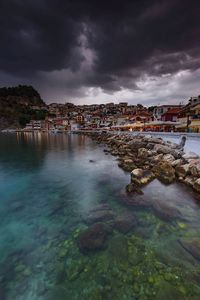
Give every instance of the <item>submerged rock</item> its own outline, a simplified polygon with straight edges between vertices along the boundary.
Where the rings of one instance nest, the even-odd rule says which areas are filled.
[[[90,210],[88,214],[87,215],[83,217],[85,223],[90,224],[98,222],[107,221],[109,221],[113,219],[115,215],[111,208],[107,205],[105,204],[101,204],[103,205],[99,205]]]
[[[153,204],[152,208],[155,214],[161,219],[165,221],[170,221],[181,217],[181,214],[179,210],[173,207],[166,204],[162,201],[160,201],[156,200]]]
[[[102,249],[104,248],[106,239],[108,234],[113,229],[107,225],[102,223],[98,223],[96,224],[95,224],[90,227],[81,234],[79,235],[78,239],[78,243],[79,247],[82,252],[92,251]]]
[[[166,161],[161,161],[155,166],[154,166],[152,170],[156,177],[162,182],[166,184],[168,184],[172,183],[175,179],[175,171],[171,164],[172,163],[170,163]]]
[[[128,232],[135,226],[137,222],[133,214],[130,214],[127,213],[123,214],[119,216],[115,219],[115,225],[114,225],[117,230],[123,233],[127,233]]]
[[[127,196],[124,196],[120,197],[120,202],[123,204],[137,208],[146,208],[151,206],[150,202],[146,199],[145,200],[141,198],[138,197],[138,196],[134,198],[132,197]]]
[[[182,239],[181,238],[180,243],[184,249],[190,253],[193,257],[199,260],[200,260],[200,238],[196,237],[192,237],[194,238],[186,239]]]

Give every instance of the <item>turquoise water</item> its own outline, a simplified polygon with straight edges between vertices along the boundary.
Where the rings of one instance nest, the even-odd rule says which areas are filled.
[[[169,186],[165,186],[155,180],[143,189],[145,195],[138,195],[126,196],[125,187],[129,182],[131,176],[118,168],[116,158],[103,152],[104,146],[97,144],[85,136],[67,135],[23,134],[0,135],[0,299],[18,299],[22,300],[45,299],[88,299],[94,300],[103,299],[200,299],[200,290],[199,286],[200,278],[200,250],[197,246],[200,238],[200,208],[198,196],[184,186],[175,183]],[[93,225],[86,222],[91,209],[106,204],[116,217],[126,214],[134,216],[135,224],[127,233],[114,226],[106,239],[103,249],[85,252],[80,249],[79,236]],[[148,207],[127,204],[132,200],[138,202],[143,200],[149,203]],[[104,224],[113,223],[107,220],[103,220]],[[173,214],[178,212],[178,217]],[[195,246],[190,245],[195,242]]]

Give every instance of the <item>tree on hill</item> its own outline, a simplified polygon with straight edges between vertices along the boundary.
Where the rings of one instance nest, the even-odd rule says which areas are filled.
[[[40,95],[32,86],[20,85],[19,86],[13,87],[4,87],[0,88],[0,98],[18,97],[23,99],[24,98],[28,99],[32,105],[37,105],[44,104],[43,100],[41,99]]]
[[[45,119],[47,112],[45,109],[43,111],[42,107],[46,105],[41,98],[39,93],[31,86],[21,85],[15,87],[6,87],[0,88],[0,129],[4,128],[4,126],[17,126],[19,125],[23,127],[32,119],[41,120]],[[33,106],[36,106],[36,109],[33,109]]]

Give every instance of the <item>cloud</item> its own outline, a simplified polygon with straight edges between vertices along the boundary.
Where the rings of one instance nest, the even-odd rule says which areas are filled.
[[[37,87],[45,100],[63,101],[70,98],[74,101],[93,101],[101,101],[118,98],[131,100],[137,96],[144,102],[158,101],[162,94],[164,99],[172,98],[172,93],[166,93],[165,81],[178,100],[183,93],[183,90],[187,96],[188,91],[182,86],[177,76],[183,72],[187,73],[185,86],[193,87],[196,92],[196,81],[193,76],[200,67],[200,42],[199,38],[200,30],[199,5],[198,1],[177,0],[159,1],[132,1],[126,0],[121,2],[117,1],[65,0],[1,0],[0,5],[0,34],[1,38],[0,57],[0,85],[10,85],[18,83],[29,83]],[[176,80],[177,88],[170,84],[170,80]],[[191,79],[195,80],[194,86]],[[149,91],[155,89],[154,93]],[[191,90],[190,95],[195,91]],[[159,92],[163,88],[163,93]]]

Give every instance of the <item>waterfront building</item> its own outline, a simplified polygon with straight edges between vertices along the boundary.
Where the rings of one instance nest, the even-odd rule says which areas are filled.
[[[180,105],[164,105],[160,106],[156,106],[153,111],[153,114],[154,120],[159,121],[163,120],[162,119],[162,115],[166,113],[168,111],[173,108],[180,108]]]
[[[161,120],[163,121],[167,121],[176,122],[177,120],[178,115],[180,112],[182,107],[176,107],[172,108],[168,110],[161,116]]]

